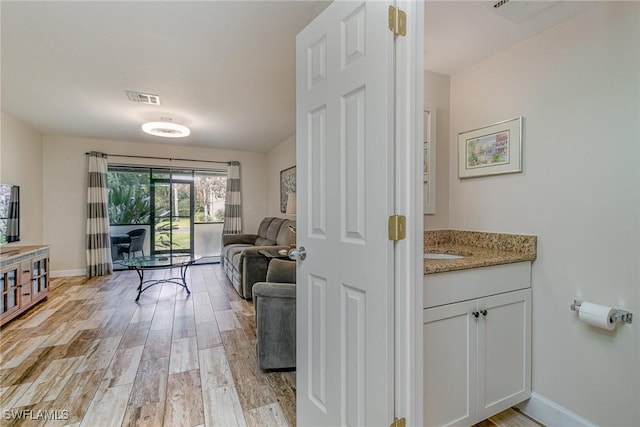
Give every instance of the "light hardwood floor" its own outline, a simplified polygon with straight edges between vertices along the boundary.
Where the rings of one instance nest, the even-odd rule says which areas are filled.
[[[153,426],[295,426],[295,371],[263,372],[257,368],[255,353],[255,330],[253,304],[239,297],[217,264],[190,267],[187,280],[193,293],[188,297],[182,288],[170,283],[156,286],[144,292],[138,304],[134,302],[138,277],[133,271],[118,272],[108,277],[89,279],[78,277],[52,280],[49,299],[2,328],[0,334],[0,425],[12,425]],[[510,410],[481,423],[479,427],[539,427],[523,415]],[[153,271],[155,279],[172,274],[170,270]]]
[[[219,425],[280,426],[295,425],[295,372],[263,372],[258,369],[255,356],[255,330],[253,304],[238,297],[218,265],[193,266],[188,271],[188,281],[192,294],[188,297],[183,289],[173,284],[158,285],[144,292],[138,304],[134,302],[138,280],[134,271],[119,272],[107,277],[88,280],[84,278],[53,279],[48,300],[1,329],[0,402],[2,425],[59,425],[118,426],[122,425],[175,426]],[[52,422],[32,419],[45,416],[68,419]],[[171,274],[170,270],[153,271],[156,278]]]

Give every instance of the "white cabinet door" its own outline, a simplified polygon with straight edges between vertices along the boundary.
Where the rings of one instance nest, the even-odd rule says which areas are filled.
[[[531,289],[526,289],[473,300],[425,309],[423,313],[424,365],[424,425],[429,426],[469,426],[496,414],[527,399],[531,392]]]
[[[476,379],[477,323],[480,321],[471,314],[477,309],[475,300],[426,309],[423,313],[424,367],[424,399],[423,420],[425,426],[468,426],[473,424],[476,417]]]
[[[531,337],[531,289],[492,296],[478,300],[478,310],[482,313],[478,322],[478,420],[485,419],[530,397],[531,387],[531,351],[530,347]]]

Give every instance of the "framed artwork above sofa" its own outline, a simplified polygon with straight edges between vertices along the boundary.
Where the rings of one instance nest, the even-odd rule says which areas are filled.
[[[296,193],[296,166],[280,171],[280,211],[285,214],[288,196],[289,193]]]

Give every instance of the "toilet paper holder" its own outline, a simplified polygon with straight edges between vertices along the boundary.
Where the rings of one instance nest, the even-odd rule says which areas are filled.
[[[632,313],[627,311],[616,308],[614,313],[612,317],[615,322],[622,322],[631,324],[633,315]],[[575,299],[573,303],[569,308],[573,311],[578,311],[583,301]]]

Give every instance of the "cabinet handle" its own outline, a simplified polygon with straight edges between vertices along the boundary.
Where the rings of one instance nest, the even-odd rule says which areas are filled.
[[[22,288],[22,285],[16,285],[18,286],[14,286],[17,288]]]
[[[23,273],[29,273],[32,271],[28,270],[24,270]]]
[[[480,313],[477,311],[473,311],[472,314],[476,319],[479,317]]]
[[[488,310],[484,309],[482,311],[481,309],[481,314],[486,317],[488,312],[486,311]]]
[[[22,295],[26,296],[30,296],[32,294],[28,293],[25,293]]]

